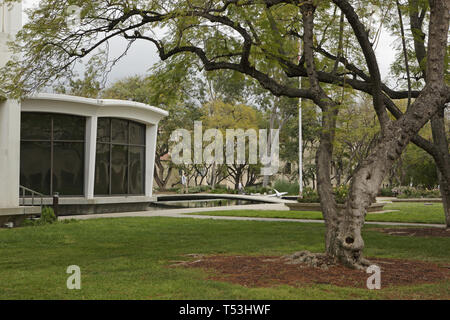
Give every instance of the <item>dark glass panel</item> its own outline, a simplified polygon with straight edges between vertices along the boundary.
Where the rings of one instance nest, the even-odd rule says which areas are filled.
[[[130,181],[130,194],[144,194],[144,184],[145,178],[144,180],[145,168],[145,147],[130,147],[130,163],[129,167]]]
[[[39,113],[34,113],[23,112],[21,115],[21,140],[51,140],[51,115],[47,114]]]
[[[130,144],[139,145],[145,145],[145,125],[143,125],[138,123],[130,122]]]
[[[50,175],[51,153],[51,142],[21,142],[20,179],[20,184],[28,188],[47,195],[50,195]]]
[[[117,143],[128,144],[128,121],[124,120],[114,119],[111,120],[112,128],[112,141],[113,143]]]
[[[95,179],[95,186],[94,193],[97,195],[109,195],[109,186],[110,178],[109,180],[110,171],[109,167],[110,155],[110,144],[102,144],[98,143],[97,146],[96,158]]]
[[[107,195],[144,194],[145,190],[145,144],[146,126],[141,124],[121,119],[99,118],[97,132],[97,151],[95,181],[95,195]],[[140,146],[129,146],[131,144]]]
[[[54,140],[72,140],[85,141],[85,133],[86,121],[84,117],[75,116],[71,115],[67,115],[53,114],[53,128]]]
[[[98,118],[97,131],[97,141],[102,142],[110,142],[110,137],[111,133],[110,131],[111,119],[109,118]]]
[[[116,194],[118,195],[123,194],[127,194],[128,188],[128,147],[119,145],[112,145],[111,173],[111,194]]]
[[[84,187],[84,143],[55,142],[54,145],[53,170],[53,192],[57,192],[61,195],[83,195]]]

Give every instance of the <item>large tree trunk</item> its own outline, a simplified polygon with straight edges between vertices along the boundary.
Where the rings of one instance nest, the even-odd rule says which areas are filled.
[[[431,123],[433,139],[433,145],[421,145],[419,142],[418,146],[422,148],[430,154],[434,159],[438,170],[438,179],[440,186],[440,190],[443,202],[446,223],[446,227],[450,229],[450,160],[449,147],[447,139],[447,134],[445,129],[444,108],[431,118]],[[426,12],[426,5],[416,0],[409,0],[409,12],[411,28],[415,36],[414,39],[415,53],[418,64],[423,67],[423,62],[426,61],[426,51],[425,42],[426,36],[423,30],[424,15],[422,14]],[[422,68],[423,75],[426,76],[427,72],[426,68]]]
[[[211,179],[210,184],[211,188],[214,189],[215,189],[216,181],[216,164],[215,161],[212,165]]]
[[[450,230],[450,176],[444,176],[438,168],[438,174],[440,186],[440,190],[442,198],[443,206],[445,217],[446,228]]]
[[[320,147],[318,155],[318,167],[322,167],[319,171],[320,176],[319,183],[319,190],[321,198],[321,203],[327,228],[326,243],[327,254],[335,258],[340,262],[352,268],[362,268],[367,266],[367,262],[363,257],[364,242],[361,233],[368,207],[373,203],[381,187],[384,178],[403,151],[409,141],[419,130],[423,125],[423,121],[417,120],[411,120],[409,128],[404,127],[388,137],[381,138],[377,146],[368,159],[363,162],[353,175],[346,207],[342,212],[337,211],[333,200],[329,193],[329,182],[325,181],[325,188],[324,183],[327,173],[323,169],[329,157],[326,145]],[[448,193],[448,181],[444,179],[440,189]],[[427,100],[436,103],[430,95],[429,99],[423,99],[425,104]],[[447,201],[443,203],[447,206],[445,210],[449,210]]]
[[[346,207],[342,212],[336,212],[334,200],[329,198],[329,187],[323,187],[319,188],[322,197],[321,202],[327,227],[327,253],[349,267],[362,268],[368,264],[363,257],[364,242],[361,235],[361,230],[364,224],[367,209],[375,199],[381,187],[382,182],[385,176],[402,153],[412,138],[416,136],[419,131],[434,115],[442,110],[445,103],[449,101],[450,93],[444,82],[445,55],[449,22],[449,7],[447,2],[437,0],[430,3],[431,11],[429,45],[427,68],[426,86],[413,104],[400,119],[394,122],[387,120],[383,110],[384,106],[381,101],[381,97],[374,86],[374,105],[381,123],[382,134],[374,150],[368,158],[362,162],[353,175]],[[324,162],[329,155],[326,150],[321,150],[318,156],[319,160],[318,165],[322,166],[327,165],[327,169],[320,169],[322,185],[328,185],[328,180],[324,183],[326,172],[330,166]],[[366,48],[366,58],[376,63],[373,52]],[[333,0],[344,10],[348,4],[344,1]],[[347,19],[355,19],[354,12],[348,12]],[[329,141],[321,142],[320,149],[324,149]],[[352,21],[356,32],[361,27]],[[359,32],[356,36],[365,37],[364,32]],[[378,72],[371,72],[372,77],[376,76]],[[376,65],[374,71],[378,71]],[[374,68],[373,63],[370,67]]]
[[[372,199],[372,193],[376,193],[375,189],[381,185],[381,178],[378,185],[375,179],[369,183],[363,178],[367,175],[360,169],[355,171],[352,187],[352,195],[347,204],[347,210],[338,210],[331,182],[331,167],[336,126],[336,120],[339,110],[339,106],[329,98],[320,86],[315,68],[313,49],[313,18],[315,6],[311,3],[301,6],[304,29],[304,39],[305,61],[312,92],[314,96],[314,101],[322,110],[322,131],[320,137],[320,142],[316,156],[318,191],[320,196],[321,206],[326,228],[325,240],[326,246],[326,254],[335,260],[349,267],[356,268],[361,268],[365,265],[365,261],[362,257],[362,251],[364,247],[364,242],[361,236],[361,230],[364,223],[365,212]],[[385,160],[382,156],[385,152],[380,154],[374,153],[372,157],[379,157],[379,160]],[[373,167],[373,162],[366,161],[366,166]],[[383,161],[375,162],[377,170]],[[385,147],[381,142],[378,148]]]
[[[449,21],[449,5],[443,0],[430,1],[431,13],[429,32],[429,46],[427,66],[426,86],[408,110],[394,122],[390,120],[383,97],[380,74],[376,57],[364,26],[347,0],[333,0],[345,14],[354,31],[363,51],[371,75],[373,103],[381,128],[381,135],[371,154],[359,166],[353,173],[348,197],[344,210],[338,210],[332,188],[331,179],[331,164],[338,106],[333,100],[329,98],[321,87],[315,67],[313,48],[314,38],[313,28],[314,24],[313,19],[315,8],[313,2],[304,3],[301,7],[304,31],[304,53],[307,72],[314,101],[322,110],[322,132],[316,157],[318,180],[318,189],[321,200],[321,205],[326,227],[326,254],[350,268],[363,268],[369,264],[363,257],[364,242],[361,233],[368,207],[373,203],[380,189],[384,178],[411,140],[419,131],[450,99],[450,93],[444,82],[445,59]]]
[[[450,158],[449,147],[446,134],[444,115],[444,108],[431,118],[431,124],[434,144],[436,152],[433,154],[436,165],[438,169],[438,176],[445,215],[446,227],[450,229]]]
[[[339,254],[336,249],[338,247],[337,243],[337,239],[339,228],[343,225],[340,225],[340,218],[338,214],[336,202],[333,194],[333,190],[331,180],[331,163],[333,151],[333,144],[336,125],[336,120],[338,109],[333,113],[324,111],[322,114],[322,123],[323,129],[320,138],[320,143],[316,155],[317,183],[318,192],[320,196],[321,206],[326,228],[325,240],[326,248],[326,253],[331,256],[337,258]]]

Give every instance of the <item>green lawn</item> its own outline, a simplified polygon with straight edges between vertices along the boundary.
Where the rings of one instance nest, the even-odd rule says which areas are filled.
[[[431,205],[424,205],[424,203],[395,203],[391,204],[387,204],[383,210],[400,210],[396,212],[378,213],[369,213],[366,217],[366,221],[383,222],[400,222],[421,223],[444,224],[445,222],[443,207],[442,203],[434,203]],[[313,219],[311,220],[323,219],[322,213],[317,211],[267,211],[245,210],[235,210],[231,211],[219,211],[195,213],[190,213],[197,215],[231,216],[255,217],[270,218],[284,218]]]
[[[197,269],[167,268],[173,260],[185,259],[180,255],[193,253],[206,254],[282,255],[300,250],[324,251],[324,225],[278,222],[226,221],[162,218],[118,218],[80,221],[73,223],[11,229],[0,229],[0,299],[356,299],[450,297],[450,281],[426,285],[390,288],[375,292],[363,289],[341,288],[329,285],[317,285],[298,288],[283,286],[271,288],[248,288],[238,285],[208,280],[205,272]],[[389,236],[376,231],[371,225],[369,230],[364,231],[366,246],[365,254],[369,257],[392,257],[450,263],[450,238],[417,238]],[[69,265],[79,265],[82,273],[82,290],[67,290],[66,285],[67,275],[66,270]]]

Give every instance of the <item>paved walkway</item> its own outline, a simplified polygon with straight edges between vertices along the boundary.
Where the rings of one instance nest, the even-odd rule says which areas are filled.
[[[218,207],[187,208],[173,209],[166,209],[162,210],[156,209],[147,211],[133,212],[116,213],[98,214],[84,215],[64,216],[58,218],[62,220],[67,219],[77,219],[81,220],[103,218],[110,218],[133,217],[156,217],[161,216],[174,217],[179,215],[186,218],[191,217],[190,215],[183,215],[189,213],[204,212],[223,211],[246,210],[256,210],[260,211],[265,210],[288,211],[290,209],[283,204],[257,204],[253,205],[241,205]]]
[[[244,200],[257,202],[274,204],[291,203],[297,202],[293,200],[287,200],[272,196],[262,195],[253,195],[231,194],[218,194],[200,193],[195,194],[157,194],[155,195],[159,202],[164,201],[175,201],[173,200],[181,201],[213,199],[223,199]]]
[[[82,220],[105,218],[141,217],[157,217],[178,218],[205,219],[220,220],[243,221],[281,222],[314,223],[324,224],[323,220],[294,219],[274,218],[242,217],[220,216],[198,215],[186,215],[188,213],[220,211],[243,210],[258,210],[260,211],[267,210],[288,211],[289,209],[282,204],[259,204],[255,205],[248,205],[221,207],[205,208],[191,208],[177,209],[159,210],[135,212],[104,214],[81,215],[71,216],[63,216],[59,217],[59,220],[73,219]],[[365,222],[366,225],[406,226],[417,227],[434,227],[443,228],[446,226],[439,224],[407,223],[393,222]]]

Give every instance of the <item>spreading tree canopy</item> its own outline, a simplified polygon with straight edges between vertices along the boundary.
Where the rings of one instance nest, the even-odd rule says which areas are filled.
[[[108,59],[108,41],[116,36],[129,40],[129,47],[136,41],[146,41],[155,45],[162,60],[178,60],[181,65],[195,65],[208,71],[225,69],[239,72],[258,81],[260,85],[274,95],[312,100],[322,113],[322,127],[316,160],[318,188],[327,229],[326,236],[326,253],[350,267],[362,268],[367,262],[362,255],[364,244],[361,234],[367,207],[373,202],[385,176],[411,140],[432,151],[432,144],[416,134],[430,119],[444,110],[446,103],[450,102],[450,91],[445,81],[447,66],[447,42],[449,26],[450,4],[448,0],[412,0],[402,4],[410,14],[409,29],[416,31],[413,52],[417,58],[419,67],[415,78],[408,72],[408,88],[397,89],[388,85],[401,80],[383,83],[375,50],[381,23],[399,18],[392,15],[392,0],[152,0],[113,0],[105,1],[75,0],[68,3],[81,8],[81,23],[74,27],[67,26],[67,0],[42,0],[38,9],[31,13],[29,22],[18,35],[14,48],[18,59],[8,64],[1,74],[4,93],[16,96],[70,75],[76,61],[89,56],[104,57],[100,60],[105,71],[115,62]],[[339,88],[350,88],[370,95],[380,128],[380,134],[370,153],[353,172],[345,211],[338,211],[332,190],[330,172],[337,117],[343,105],[342,95],[337,94]],[[409,99],[409,106],[404,113],[396,105],[396,99]],[[296,82],[283,79],[305,78],[307,83],[300,88]],[[297,44],[302,41],[300,60]]]

